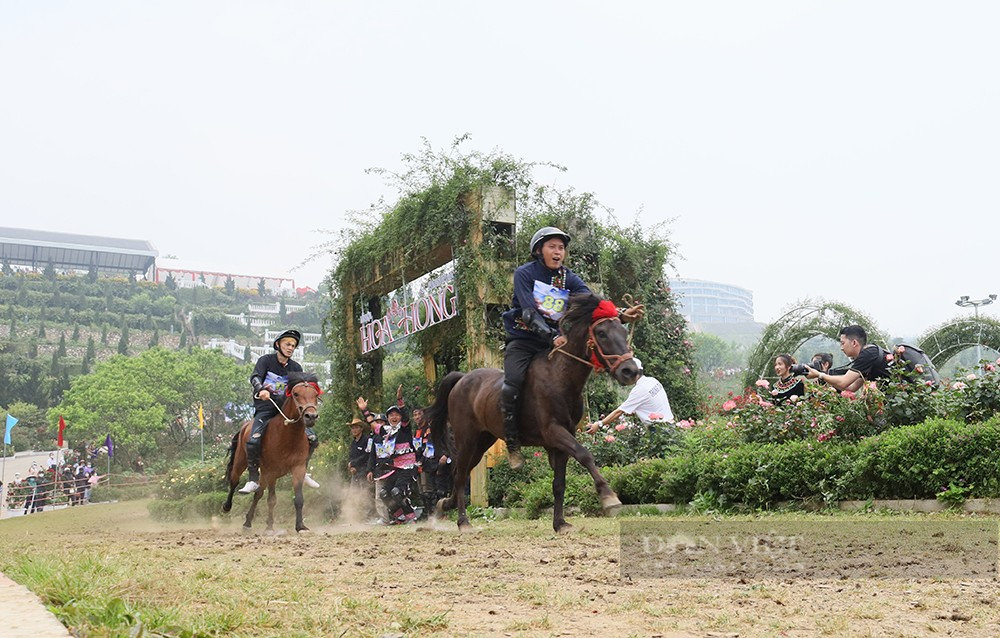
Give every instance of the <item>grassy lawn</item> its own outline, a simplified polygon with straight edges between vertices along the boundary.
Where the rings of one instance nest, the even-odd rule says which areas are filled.
[[[879,578],[878,570],[896,565],[898,558],[876,559],[879,539],[861,539],[839,557],[821,547],[807,554],[820,566],[839,559],[842,572],[792,572],[773,548],[754,554],[767,560],[730,574],[654,577],[623,573],[619,528],[623,524],[691,524],[716,532],[745,521],[782,531],[861,521],[884,521],[887,538],[900,534],[898,522],[996,522],[993,518],[939,514],[907,517],[889,514],[786,514],[719,518],[686,516],[574,520],[575,533],[555,536],[548,520],[475,521],[476,533],[460,534],[452,522],[396,527],[325,525],[300,535],[283,519],[284,532],[243,534],[238,516],[193,524],[164,524],[150,520],[144,500],[61,510],[0,521],[0,571],[36,593],[77,636],[292,636],[477,635],[588,636],[820,635],[837,636],[1000,635],[996,575],[969,572],[965,579],[936,573],[933,566],[906,577]],[[929,526],[922,550],[930,557],[958,552],[962,543]]]

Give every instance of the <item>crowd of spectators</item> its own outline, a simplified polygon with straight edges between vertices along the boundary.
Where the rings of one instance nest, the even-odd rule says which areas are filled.
[[[90,502],[91,490],[104,478],[93,467],[90,450],[79,452],[70,450],[63,453],[50,453],[45,466],[34,462],[24,477],[15,472],[13,480],[4,486],[4,495],[7,511],[22,511],[27,514],[43,511],[45,507],[65,503],[71,506],[82,505]]]
[[[411,413],[404,403],[401,386],[397,390],[397,405],[392,406],[383,413],[372,413],[364,397],[358,397],[357,404],[365,420],[355,419],[350,425],[352,437],[350,458],[348,464],[352,489],[359,490],[368,495],[365,500],[373,506],[369,512],[382,524],[404,524],[428,517],[438,499],[446,497],[451,490],[450,459],[440,450],[435,449],[430,429],[423,417],[422,408],[414,408]],[[370,432],[364,432],[364,422],[370,426]]]

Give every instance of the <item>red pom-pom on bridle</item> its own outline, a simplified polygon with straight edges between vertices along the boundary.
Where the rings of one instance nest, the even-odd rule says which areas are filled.
[[[592,322],[595,322],[600,319],[611,318],[618,318],[618,310],[614,303],[605,299],[606,300],[601,300],[595,309],[592,314]]]

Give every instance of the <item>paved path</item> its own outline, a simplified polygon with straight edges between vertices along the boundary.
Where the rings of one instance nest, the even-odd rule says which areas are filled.
[[[26,588],[0,574],[0,634],[5,638],[70,638],[71,634],[42,603],[38,597]]]

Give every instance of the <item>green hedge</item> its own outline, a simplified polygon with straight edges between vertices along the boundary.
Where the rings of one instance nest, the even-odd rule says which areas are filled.
[[[718,448],[703,445],[705,436],[691,432],[682,452],[668,458],[645,459],[622,467],[607,467],[601,471],[624,503],[638,504],[667,503],[686,505],[706,494],[721,506],[734,505],[764,508],[786,501],[828,504],[843,500],[933,498],[957,485],[967,497],[1000,497],[1000,416],[986,422],[970,424],[954,420],[932,419],[918,425],[895,428],[856,443],[832,440],[823,442],[798,440],[781,443],[751,443]],[[551,472],[542,475],[534,474],[521,485],[507,480],[504,505],[526,507],[530,514],[551,505]],[[585,502],[594,492],[593,483],[571,460],[566,501]]]

